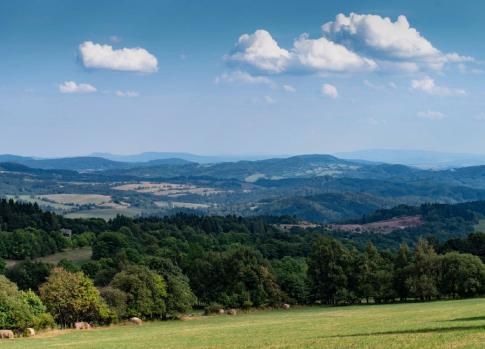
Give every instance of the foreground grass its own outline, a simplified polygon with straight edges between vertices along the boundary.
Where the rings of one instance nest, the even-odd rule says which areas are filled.
[[[131,349],[172,348],[348,348],[427,348],[485,348],[485,299],[406,304],[341,307],[336,308],[318,307],[297,308],[289,310],[264,311],[238,315],[234,317],[222,316],[201,317],[188,321],[176,321],[147,323],[140,327],[132,326],[116,326],[85,331],[63,331],[63,333],[48,333],[32,338],[26,338],[0,342],[0,348],[17,348],[44,349],[54,348]]]

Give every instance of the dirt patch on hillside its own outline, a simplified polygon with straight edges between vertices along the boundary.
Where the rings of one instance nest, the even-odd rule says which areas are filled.
[[[391,219],[375,222],[363,224],[330,224],[328,228],[339,231],[358,233],[371,232],[385,234],[387,234],[393,231],[398,230],[420,226],[422,224],[422,220],[421,216],[405,216],[401,217],[396,217]]]

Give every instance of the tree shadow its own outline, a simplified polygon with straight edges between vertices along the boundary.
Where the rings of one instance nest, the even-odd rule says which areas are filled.
[[[485,325],[476,325],[472,326],[460,326],[437,328],[426,328],[418,329],[402,330],[386,331],[366,333],[357,333],[355,334],[343,335],[325,336],[325,338],[335,338],[358,337],[374,336],[387,335],[412,334],[442,333],[467,330],[485,329]]]
[[[476,321],[485,320],[485,316],[479,316],[475,317],[459,318],[448,320],[447,321],[457,322],[462,321]]]

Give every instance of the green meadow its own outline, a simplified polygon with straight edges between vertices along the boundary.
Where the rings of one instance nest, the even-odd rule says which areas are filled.
[[[241,313],[236,316],[220,315],[195,317],[184,321],[148,322],[139,327],[132,325],[119,325],[85,331],[66,330],[41,333],[36,337],[18,339],[0,342],[0,348],[59,349],[65,348],[76,349],[120,349],[183,348],[344,348],[421,348],[485,348],[485,299],[466,300],[384,305],[366,305],[342,307],[304,307],[287,310],[272,310]]]

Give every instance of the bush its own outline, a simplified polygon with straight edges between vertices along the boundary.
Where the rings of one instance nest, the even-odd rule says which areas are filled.
[[[29,327],[34,327],[38,329],[53,326],[52,316],[46,312],[46,308],[36,294],[31,291],[24,292],[18,290],[16,285],[3,276],[0,276],[0,328],[22,331]]]
[[[72,273],[60,268],[54,268],[46,283],[41,286],[40,291],[41,298],[57,322],[63,327],[72,327],[75,322],[80,321],[103,323],[110,322],[111,318],[108,308],[101,298],[99,292],[94,285],[91,279],[87,278],[82,272]]]

